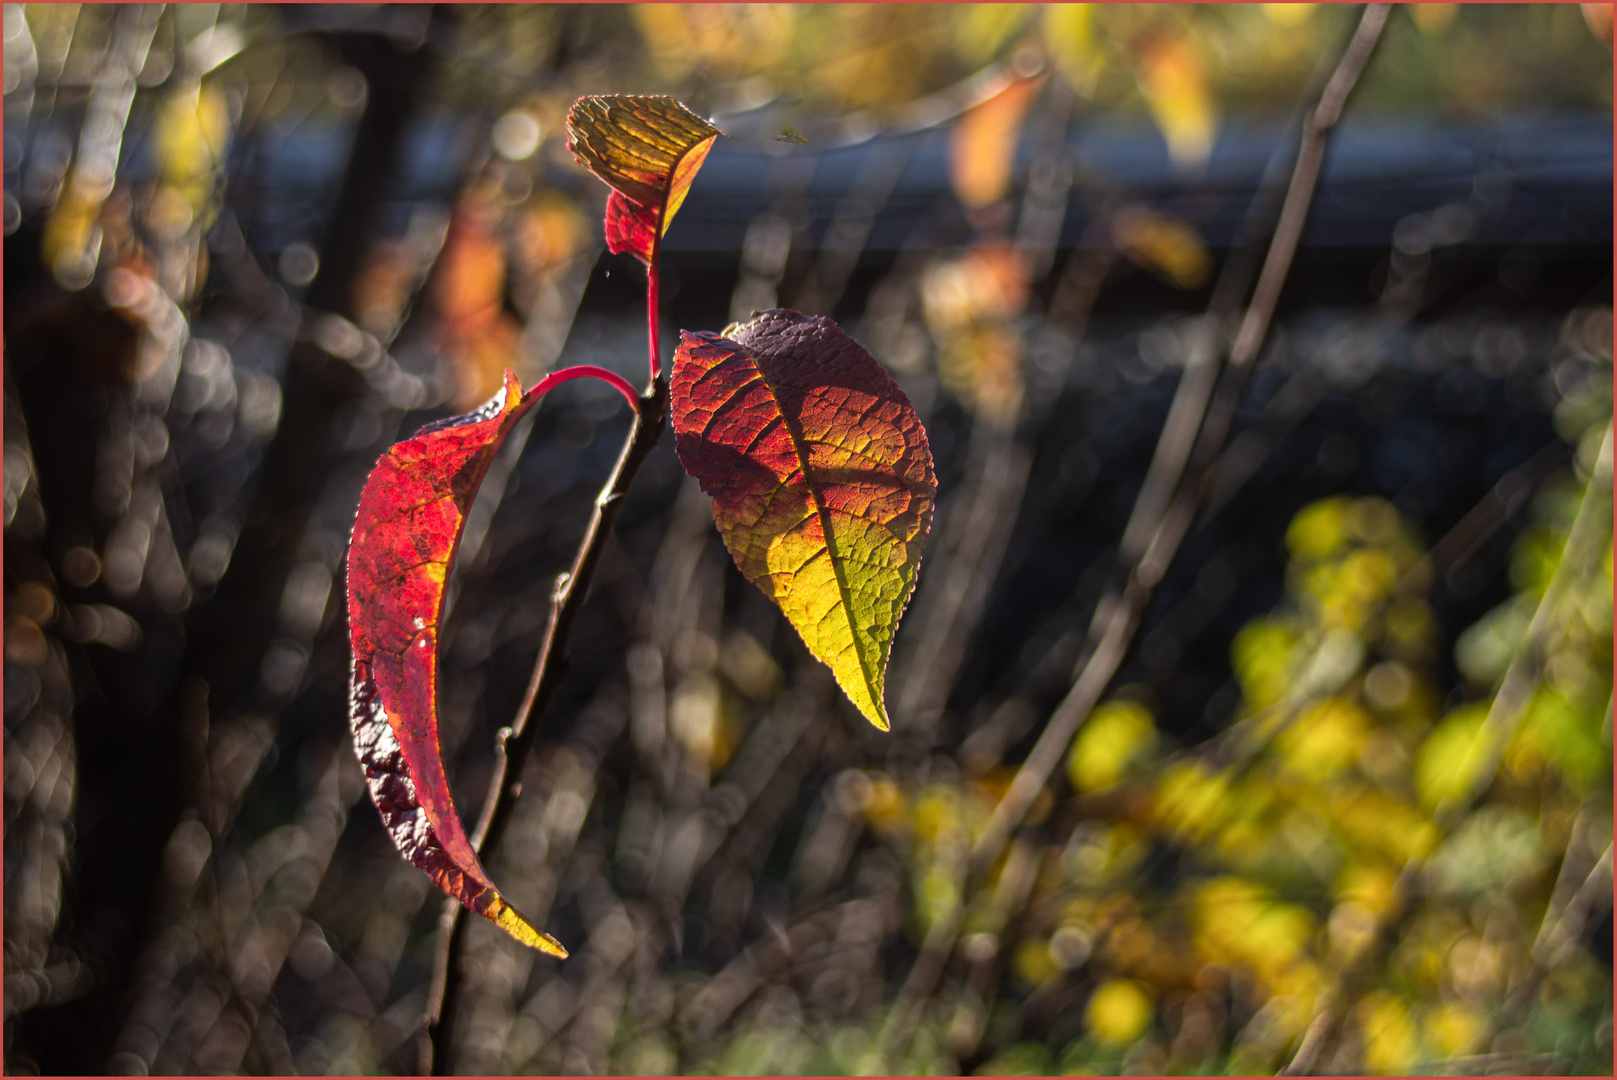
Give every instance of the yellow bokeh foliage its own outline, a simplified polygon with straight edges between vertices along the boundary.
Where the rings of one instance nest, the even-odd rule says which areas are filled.
[[[1356,703],[1334,696],[1309,706],[1277,737],[1276,746],[1283,764],[1311,783],[1321,783],[1348,769],[1357,761],[1373,724],[1372,718]]]
[[[1303,955],[1316,929],[1314,916],[1302,906],[1276,900],[1270,890],[1253,881],[1235,877],[1223,877],[1205,883],[1195,890],[1191,916],[1195,943],[1199,953],[1210,962],[1245,965],[1258,975],[1271,979],[1277,978],[1291,963]]]
[[[1417,1045],[1417,1031],[1406,1002],[1394,994],[1377,991],[1366,996],[1360,1003],[1357,1013],[1364,1040],[1364,1063],[1374,1073],[1397,1075],[1406,1072],[1413,1061]]]
[[[190,81],[177,87],[164,98],[154,121],[153,140],[159,164],[159,184],[147,215],[154,232],[172,237],[194,225],[204,229],[212,222],[214,192],[224,167],[230,130],[229,107],[223,93],[209,81]]]
[[[1137,76],[1140,90],[1165,140],[1171,160],[1181,165],[1192,166],[1203,164],[1211,154],[1218,123],[1217,108],[1212,96],[1206,60],[1196,39],[1165,29],[1143,43],[1138,60]]]
[[[1077,791],[1094,791],[1114,786],[1133,765],[1149,755],[1157,744],[1157,733],[1151,713],[1141,704],[1131,701],[1113,701],[1094,709],[1075,738],[1068,755],[1068,778]]]
[[[1441,720],[1422,744],[1417,753],[1414,772],[1415,787],[1422,805],[1433,810],[1445,802],[1464,797],[1478,780],[1486,763],[1487,746],[1483,734],[1488,711],[1487,703],[1475,703],[1457,708]]]
[[[1293,678],[1301,635],[1289,620],[1271,617],[1254,620],[1241,628],[1234,637],[1231,649],[1232,666],[1246,705],[1251,710],[1262,709],[1277,703],[1286,695]]]
[[[1228,810],[1229,779],[1221,772],[1216,772],[1204,763],[1194,760],[1177,762],[1167,768],[1158,783],[1156,801],[1156,817],[1169,831],[1190,842],[1204,838],[1221,824]]]
[[[938,373],[945,387],[964,404],[994,420],[1005,423],[1014,416],[1022,401],[1022,334],[1015,321],[1027,300],[1029,271],[1023,255],[1006,243],[983,241],[957,258],[940,261],[929,268],[922,281],[921,298],[926,324],[938,347]]]
[[[1111,979],[1098,986],[1091,996],[1085,1011],[1085,1023],[1090,1034],[1103,1045],[1114,1047],[1128,1046],[1136,1041],[1151,1023],[1154,1013],[1154,1004],[1149,991],[1137,981],[1126,979]]]

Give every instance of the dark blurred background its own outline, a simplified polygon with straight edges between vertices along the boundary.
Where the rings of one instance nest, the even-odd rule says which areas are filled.
[[[898,378],[928,427],[940,485],[938,516],[888,677],[893,734],[871,731],[721,547],[706,500],[663,447],[642,467],[572,638],[572,669],[546,716],[507,841],[486,860],[502,891],[574,953],[560,964],[474,925],[448,1066],[459,1073],[1262,1072],[1283,1067],[1331,991],[1347,1003],[1316,1068],[1334,1072],[1599,1073],[1611,1070],[1611,693],[1612,81],[1609,5],[1398,6],[1331,142],[1299,250],[1190,533],[1149,602],[1122,665],[1009,854],[979,881],[963,857],[1068,685],[1181,376],[1205,340],[1227,341],[1233,310],[1215,284],[1262,259],[1305,111],[1360,19],[1357,6],[92,5],[5,5],[5,1061],[7,1073],[362,1073],[414,1071],[439,898],[381,830],[347,737],[343,556],[360,484],[381,451],[428,420],[477,406],[511,367],[526,383],[572,362],[641,372],[644,271],[600,241],[604,190],[565,151],[565,110],[580,93],[673,93],[724,130],[663,247],[663,342],[777,305],[834,316]],[[515,432],[484,481],[456,568],[443,650],[442,747],[463,816],[473,814],[542,635],[549,600],[628,424],[614,391],[573,381]],[[1486,715],[1517,660],[1529,697],[1492,757]],[[947,911],[965,911],[931,979],[914,976]]]

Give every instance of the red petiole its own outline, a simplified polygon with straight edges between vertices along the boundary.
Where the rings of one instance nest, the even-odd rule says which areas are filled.
[[[653,247],[651,260],[648,264],[647,307],[647,314],[649,345],[649,368],[651,380],[655,381],[660,376],[659,305],[659,271],[660,237]]]
[[[615,388],[622,394],[632,410],[637,410],[639,406],[639,395],[628,381],[613,371],[593,365],[575,365],[549,374],[523,394],[523,402],[535,401],[550,390],[564,382],[581,377],[592,377],[602,380]]]

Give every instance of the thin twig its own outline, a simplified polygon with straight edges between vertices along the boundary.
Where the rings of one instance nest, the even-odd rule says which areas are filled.
[[[1193,515],[1195,498],[1181,498],[1157,524],[1131,527],[1130,534],[1150,537],[1123,589],[1101,599],[1090,631],[1095,646],[980,836],[971,860],[979,870],[994,862],[1044,786],[1081,723],[1098,700],[1124,656],[1151,593],[1173,557]],[[1292,180],[1256,290],[1230,352],[1228,390],[1212,400],[1204,422],[1200,416],[1177,416],[1180,426],[1202,430],[1193,452],[1194,461],[1210,463],[1221,447],[1238,405],[1237,379],[1256,360],[1300,239],[1319,174],[1327,137],[1379,39],[1390,5],[1367,4],[1355,35],[1305,125]],[[1179,481],[1180,493],[1189,494],[1201,485]],[[1165,427],[1163,441],[1177,441],[1177,436]]]
[[[668,393],[666,380],[658,376],[641,396],[616,466],[602,489],[570,570],[558,577],[544,639],[524,696],[511,726],[501,732],[493,771],[471,844],[476,853],[496,849],[521,792],[520,777],[539,728],[530,721],[542,715],[569,665],[567,641],[619,509],[638,468],[655,445],[664,427]],[[449,897],[440,920],[432,981],[429,985],[420,1058],[421,1074],[442,1074],[448,1064],[448,1048],[458,994],[456,973],[464,951],[467,922],[462,918],[463,905]]]
[[[937,730],[972,632],[978,625],[1001,568],[1017,522],[1034,458],[1023,431],[1030,403],[1019,382],[1014,403],[1003,411],[982,410],[972,426],[967,456],[968,486],[943,520],[935,546],[933,580],[916,615],[917,628],[896,695],[903,729],[891,746],[889,761],[925,756],[937,741]],[[1022,258],[1030,285],[1042,281],[1049,270],[1066,214],[1071,177],[1068,138],[1076,97],[1064,81],[1057,80],[1051,106],[1037,122],[1041,146],[1020,205],[1014,250]],[[1083,300],[1082,308],[1070,314],[1085,320],[1099,289],[1089,289],[1063,300]]]
[[[958,1060],[975,1054],[985,1032],[987,1014],[996,997],[995,988],[1005,952],[1006,930],[1021,913],[1029,900],[1042,860],[1042,852],[1026,839],[1018,838],[1012,845],[981,928],[967,939],[963,948],[967,969],[954,1016],[946,1029],[945,1041]]]
[[[1074,735],[1122,661],[1154,587],[1174,555],[1203,496],[1239,399],[1242,376],[1256,358],[1297,247],[1317,179],[1328,133],[1380,35],[1388,8],[1369,4],[1355,34],[1303,126],[1297,160],[1259,281],[1230,358],[1233,377],[1218,385],[1217,348],[1226,310],[1233,309],[1249,277],[1244,258],[1230,261],[1221,274],[1200,341],[1177,390],[1146,481],[1132,513],[1120,549],[1120,562],[1135,564],[1122,589],[1108,590],[1097,604],[1088,636],[1093,645],[1068,691],[971,850],[965,870],[967,878],[994,865],[1052,773]],[[900,992],[881,1042],[882,1058],[889,1063],[901,1059],[921,1010],[954,947],[962,915],[958,904],[935,922]],[[1250,230],[1267,215],[1267,187],[1259,196],[1246,224]]]
[[[1235,246],[1222,265],[1207,308],[1194,335],[1156,449],[1125,529],[1114,564],[1121,571],[1133,566],[1160,525],[1182,478],[1217,380],[1221,350],[1242,302],[1258,273],[1261,244],[1274,234],[1299,149],[1289,146],[1272,154],[1246,213]],[[963,743],[958,756],[974,773],[997,763],[1007,748],[1021,739],[1044,709],[1053,707],[1067,689],[1099,636],[1102,612],[1110,611],[1115,591],[1099,603],[1083,642],[1072,632],[1062,633],[1035,666],[1034,690],[1009,696]],[[1051,299],[1048,317],[1076,338],[1082,335],[1100,288],[1118,254],[1104,221],[1109,219],[1117,199],[1111,196],[1063,273]],[[1208,503],[1229,497],[1247,477],[1236,468],[1233,444],[1210,469],[1217,482]],[[1315,104],[1298,109],[1298,127],[1314,111],[1336,69],[1323,61],[1305,99]],[[1079,594],[1101,590],[1104,581],[1088,586],[1098,570],[1103,577],[1109,573],[1098,560],[1080,579]],[[1282,401],[1283,394],[1270,402],[1269,412]]]
[[[1545,970],[1555,965],[1568,944],[1578,939],[1593,914],[1602,903],[1610,904],[1612,885],[1612,845],[1608,844],[1599,859],[1553,922],[1547,917],[1532,950],[1535,965],[1534,974],[1540,979]]]
[[[906,1052],[935,986],[952,954],[965,914],[966,890],[968,882],[967,839],[961,827],[941,831],[938,846],[938,862],[952,871],[951,896],[943,910],[936,914],[921,948],[891,1009],[877,1041],[883,1071],[899,1072]]]

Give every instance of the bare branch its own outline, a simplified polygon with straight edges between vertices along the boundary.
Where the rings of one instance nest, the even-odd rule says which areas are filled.
[[[526,691],[512,725],[502,731],[493,772],[471,843],[477,853],[497,847],[521,792],[520,777],[538,730],[530,720],[543,713],[568,667],[567,641],[617,513],[637,470],[656,443],[666,419],[667,381],[659,376],[643,393],[615,468],[602,489],[570,570],[558,578],[545,635]],[[457,979],[453,977],[466,946],[462,904],[452,898],[446,900],[439,926],[433,978],[428,990],[420,1066],[423,1075],[443,1070],[448,1064],[447,1050],[454,1017]]]
[[[1151,508],[1137,506],[1139,524],[1131,520],[1124,545],[1149,537],[1124,588],[1101,599],[1090,629],[1094,647],[978,840],[971,858],[976,868],[992,865],[1048,780],[1063,753],[1120,664],[1154,586],[1159,582],[1194,516],[1194,499],[1185,499],[1148,526],[1143,515]],[[1390,7],[1384,3],[1366,6],[1359,27],[1305,126],[1291,185],[1257,287],[1231,350],[1229,368],[1237,376],[1252,365],[1261,346],[1302,233],[1323,158],[1327,136],[1379,39]],[[1232,389],[1211,404],[1204,421],[1187,407],[1171,417],[1158,446],[1163,473],[1172,472],[1170,458],[1178,461],[1184,428],[1201,428],[1194,458],[1207,463],[1216,456],[1234,416],[1239,397]],[[1181,493],[1196,487],[1177,478]]]

